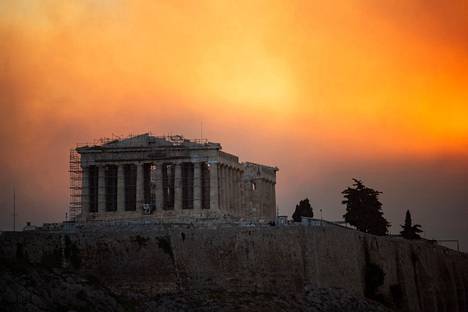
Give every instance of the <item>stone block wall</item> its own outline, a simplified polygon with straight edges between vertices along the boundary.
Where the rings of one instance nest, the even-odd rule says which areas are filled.
[[[131,297],[148,296],[179,291],[218,290],[280,294],[293,300],[301,300],[305,288],[344,288],[357,295],[368,295],[392,307],[405,311],[468,311],[468,255],[422,241],[411,242],[400,239],[374,236],[347,229],[293,225],[276,227],[264,226],[245,227],[237,225],[221,224],[209,227],[196,227],[188,225],[175,226],[148,224],[101,226],[94,224],[74,233],[27,232],[3,233],[0,237],[0,257],[14,259],[26,259],[30,262],[64,266],[87,275],[93,275],[116,293],[124,294]],[[369,290],[369,268],[373,266],[379,268],[384,275],[382,284]]]

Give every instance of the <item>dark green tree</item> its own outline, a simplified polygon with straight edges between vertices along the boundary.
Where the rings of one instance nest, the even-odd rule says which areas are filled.
[[[419,239],[421,238],[419,234],[418,233],[424,232],[420,229],[421,225],[418,224],[412,225],[412,219],[409,210],[407,210],[405,218],[405,224],[401,225],[402,229],[401,234],[405,239]]]
[[[361,180],[353,179],[354,182],[353,187],[349,187],[342,192],[345,199],[341,202],[346,205],[346,212],[343,216],[346,222],[354,226],[361,231],[377,235],[385,235],[388,231],[390,224],[383,216],[382,208],[382,204],[379,200],[380,192],[365,186]]]
[[[296,207],[295,211],[292,216],[295,223],[296,222],[301,222],[301,218],[304,217],[308,217],[312,218],[313,216],[313,210],[311,206],[308,198],[305,199],[300,201],[298,205],[296,205]]]

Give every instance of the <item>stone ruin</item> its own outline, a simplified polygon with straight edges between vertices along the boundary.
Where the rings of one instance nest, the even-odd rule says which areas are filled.
[[[181,136],[159,137],[143,134],[123,139],[112,140],[101,144],[80,146],[73,151],[80,157],[77,164],[80,174],[79,212],[75,214],[75,221],[87,222],[95,220],[101,221],[125,220],[147,218],[156,220],[175,221],[206,218],[211,219],[228,218],[232,220],[248,220],[258,222],[267,222],[274,221],[276,216],[276,204],[275,187],[278,168],[249,162],[239,162],[238,156],[224,152],[220,144],[204,141],[194,141],[186,139]]]

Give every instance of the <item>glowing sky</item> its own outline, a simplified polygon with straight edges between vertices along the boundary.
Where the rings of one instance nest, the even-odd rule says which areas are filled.
[[[322,207],[325,219],[338,219],[343,213],[340,193],[356,176],[383,192],[384,212],[396,232],[406,209],[411,209],[414,219],[423,225],[428,237],[461,239],[468,251],[468,39],[468,3],[463,0],[427,0],[235,1],[35,1],[0,1],[0,137],[2,144],[0,159],[0,227],[9,228],[12,187],[17,186],[19,223],[61,220],[66,209],[68,180],[67,164],[68,150],[73,144],[105,136],[151,131],[155,134],[180,133],[192,138],[199,137],[201,121],[205,136],[243,159],[277,165],[280,169],[278,180],[278,203],[283,214],[290,214],[296,202],[308,195],[317,212]]]

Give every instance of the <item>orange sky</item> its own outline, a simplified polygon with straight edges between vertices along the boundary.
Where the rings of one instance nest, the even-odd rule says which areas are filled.
[[[397,185],[395,192],[387,195],[388,213],[395,225],[402,222],[402,209],[416,209],[432,227],[434,236],[447,228],[436,224],[438,212],[422,206],[440,206],[455,198],[450,207],[468,217],[463,201],[468,191],[465,187],[403,208],[397,199],[404,195],[405,174],[412,169],[419,184],[432,177],[445,176],[448,182],[467,185],[468,177],[462,174],[468,167],[468,6],[466,1],[412,0],[254,1],[39,1],[0,1],[0,138],[5,146],[0,156],[2,171],[0,199],[3,227],[8,226],[9,193],[14,183],[24,203],[20,222],[29,219],[44,221],[62,218],[67,199],[67,152],[73,144],[104,136],[151,131],[156,134],[179,133],[198,138],[202,121],[205,135],[244,159],[279,165],[278,202],[283,213],[289,213],[300,197],[311,196],[311,203],[328,208],[330,219],[342,215],[339,191],[351,182],[351,176],[359,176],[385,191]],[[442,234],[456,237],[468,232],[468,227],[460,224],[457,231]]]

